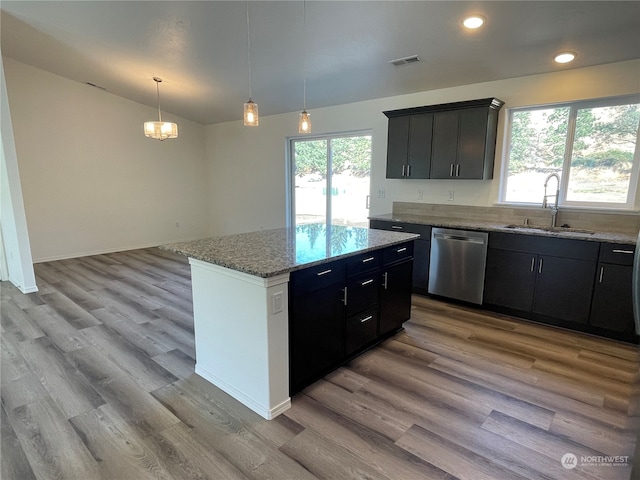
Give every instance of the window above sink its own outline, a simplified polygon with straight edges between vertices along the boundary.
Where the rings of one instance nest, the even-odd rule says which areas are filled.
[[[640,120],[640,95],[522,108],[510,109],[508,117],[508,146],[501,179],[500,202],[512,204],[541,204],[545,193],[544,188],[545,178],[552,173],[557,173],[560,177],[559,205],[623,209],[633,209],[635,204],[640,160],[639,124]]]

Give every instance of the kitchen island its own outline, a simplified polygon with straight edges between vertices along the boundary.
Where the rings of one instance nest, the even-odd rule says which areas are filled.
[[[309,224],[295,227],[270,230],[171,244],[163,248],[187,256],[191,265],[196,355],[195,372],[223,390],[265,418],[270,420],[290,407],[292,388],[290,376],[290,275],[299,277],[297,291],[310,289],[304,286],[314,283],[306,274],[310,272],[327,285],[321,285],[328,288],[348,279],[347,270],[355,267],[368,274],[374,265],[381,265],[383,255],[390,248],[400,245],[398,256],[411,253],[414,234],[391,232],[355,227]],[[389,273],[385,271],[383,280],[375,276],[375,285],[388,286]],[[348,301],[346,283],[340,290],[345,311]],[[365,269],[348,264],[349,258],[364,263]],[[410,296],[410,283],[400,293]],[[344,336],[334,341],[345,344]],[[329,362],[324,367],[332,367],[335,363]],[[336,275],[342,270],[342,278]]]

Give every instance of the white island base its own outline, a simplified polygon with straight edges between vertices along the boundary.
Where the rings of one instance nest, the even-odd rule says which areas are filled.
[[[189,257],[192,276],[196,361],[195,372],[239,401],[266,419],[271,419],[290,408],[289,382],[288,305],[288,273],[268,278],[262,278]]]

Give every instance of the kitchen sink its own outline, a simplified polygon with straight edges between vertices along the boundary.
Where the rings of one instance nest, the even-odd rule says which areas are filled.
[[[594,231],[582,229],[567,227],[549,227],[543,226],[525,225],[512,224],[504,226],[505,228],[522,230],[533,230],[551,232],[556,232],[579,233],[591,235],[595,233]]]

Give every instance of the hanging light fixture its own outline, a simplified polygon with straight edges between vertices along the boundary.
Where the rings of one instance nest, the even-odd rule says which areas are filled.
[[[258,126],[259,124],[258,103],[253,102],[251,92],[251,73],[250,34],[249,11],[249,5],[247,1],[246,6],[247,38],[248,52],[248,61],[249,83],[249,100],[244,105],[243,120],[244,126]]]
[[[306,134],[311,133],[311,125],[310,116],[306,110],[306,37],[306,1],[303,1],[303,25],[305,33],[303,37],[304,44],[303,75],[303,111],[300,113],[298,127],[298,132],[301,134]]]
[[[158,121],[149,121],[144,123],[144,136],[162,141],[166,139],[178,137],[178,129],[176,123],[168,122],[163,122],[161,117],[159,85],[163,80],[157,77],[153,77],[153,79],[156,83],[157,91],[158,115],[159,117]]]

